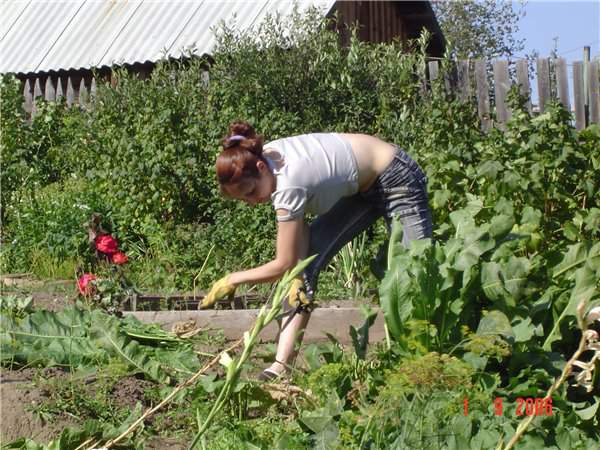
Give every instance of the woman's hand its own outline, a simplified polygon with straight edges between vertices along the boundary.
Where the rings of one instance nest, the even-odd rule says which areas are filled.
[[[214,283],[209,292],[202,301],[199,305],[198,309],[206,309],[211,307],[219,300],[228,297],[233,296],[237,287],[229,282],[229,274]]]

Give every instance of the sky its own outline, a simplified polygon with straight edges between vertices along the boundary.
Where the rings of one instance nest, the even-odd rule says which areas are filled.
[[[558,38],[558,55],[570,61],[582,59],[584,45],[591,46],[591,57],[600,56],[600,0],[528,0],[525,6],[526,15],[520,20],[518,36],[525,39],[525,52],[529,53],[533,50],[538,50],[541,56],[547,56],[554,48],[555,44],[554,37]],[[513,2],[513,8],[517,9],[518,2]]]
[[[568,64],[583,60],[583,46],[591,46],[591,58],[600,58],[600,0],[528,0],[525,6],[525,17],[520,19],[518,37],[525,39],[525,45],[524,54],[530,54],[536,49],[541,57],[549,57],[556,44],[558,56],[566,58]],[[572,66],[568,65],[570,98],[573,103],[572,84]],[[536,83],[532,83],[532,98],[537,101],[537,88]],[[513,1],[513,9],[518,10],[519,3]]]

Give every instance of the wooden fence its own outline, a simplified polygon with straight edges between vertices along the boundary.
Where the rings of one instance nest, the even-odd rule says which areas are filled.
[[[575,61],[571,66],[573,81],[571,90],[568,81],[568,66],[564,58],[538,58],[536,62],[538,101],[534,106],[531,97],[531,87],[527,60],[518,60],[509,72],[509,61],[499,60],[491,62],[492,73],[488,73],[488,64],[483,60],[458,61],[455,66],[454,76],[445,75],[445,87],[450,92],[454,92],[459,100],[476,102],[482,129],[486,132],[495,126],[502,129],[511,116],[511,112],[506,103],[507,95],[512,86],[516,84],[520,92],[529,99],[527,106],[532,114],[543,113],[549,101],[557,99],[573,114],[575,126],[579,130],[592,123],[600,124],[600,115],[599,60],[587,61]],[[71,77],[53,77],[49,76],[43,79],[36,78],[34,83],[29,78],[24,84],[24,109],[33,116],[36,112],[36,101],[39,97],[51,102],[64,96],[68,105],[78,105],[89,108],[96,95],[96,80],[92,78],[89,82],[80,77],[80,83],[73,83]],[[425,89],[440,75],[439,61],[429,61],[423,84]],[[201,82],[207,82],[205,72]],[[573,106],[571,102],[571,91],[573,96]]]
[[[600,81],[599,60],[587,61],[577,61],[572,64],[573,84],[572,82],[573,102],[571,105],[568,72],[568,66],[564,58],[537,58],[536,65],[537,83],[538,102],[534,105],[532,101],[532,93],[527,60],[519,60],[514,63],[513,70],[509,71],[509,61],[499,60],[491,62],[492,73],[488,75],[488,65],[485,60],[457,61],[453,76],[445,75],[446,90],[455,92],[456,97],[464,101],[476,101],[482,130],[487,131],[494,126],[502,129],[511,116],[511,111],[507,104],[507,94],[514,85],[518,86],[519,92],[528,99],[527,106],[530,113],[535,114],[543,113],[550,100],[557,100],[573,113],[575,127],[579,130],[592,123],[600,124]],[[429,80],[437,79],[439,72],[439,61],[429,61],[428,66]],[[490,79],[492,84],[493,92],[490,88]]]

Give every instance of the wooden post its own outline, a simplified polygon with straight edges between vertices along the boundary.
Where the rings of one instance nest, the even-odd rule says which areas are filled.
[[[561,103],[567,110],[571,110],[568,87],[568,80],[566,60],[563,58],[556,58],[555,63],[558,96]]]
[[[526,104],[527,111],[531,114],[532,110],[531,97],[531,91],[528,74],[528,61],[523,59],[516,61],[516,72],[517,82],[519,86],[519,91],[521,95],[527,99]]]
[[[503,129],[505,125],[511,117],[511,113],[506,103],[507,95],[511,85],[508,70],[508,61],[502,60],[497,60],[493,62],[494,85],[496,116],[501,129]]]
[[[27,78],[24,85],[23,94],[24,100],[23,107],[24,111],[28,114],[32,114],[33,108],[33,99],[32,95],[30,82]]]
[[[491,125],[490,120],[489,89],[489,85],[487,80],[486,65],[484,60],[479,59],[475,61],[475,73],[477,93],[478,109],[478,114],[481,121],[481,130],[487,133],[490,129]]]
[[[586,125],[585,112],[585,101],[583,81],[583,65],[582,61],[575,61],[573,64],[574,97],[576,129],[579,130],[583,129]]]
[[[583,64],[584,86],[584,100],[586,105],[589,105],[588,86],[588,74],[590,63],[590,46],[584,46],[583,57]]]
[[[54,85],[52,81],[51,76],[48,76],[46,80],[45,87],[45,99],[48,101],[55,101],[56,95],[56,91],[54,87]]]
[[[537,58],[537,81],[538,87],[539,105],[539,109],[540,113],[544,112],[546,103],[549,101],[551,95],[550,86],[550,76],[548,59],[544,58]]]
[[[56,95],[56,99],[57,103],[60,99],[64,98],[64,95],[63,90],[61,77],[58,77],[57,80]]]
[[[589,105],[589,122],[591,123],[600,124],[600,88],[599,84],[600,68],[600,60],[596,59],[590,63],[588,73],[588,83]]]
[[[458,61],[458,81],[459,97],[460,101],[465,102],[469,100],[471,92],[470,91],[469,60]]]
[[[33,98],[32,114],[32,118],[37,114],[37,110],[38,110],[36,103],[37,103],[37,98],[42,96],[42,92],[39,78],[36,78],[35,85],[34,83]]]
[[[95,78],[93,77],[91,81],[90,90],[90,103],[91,103],[95,102],[97,95],[97,87]]]
[[[70,75],[67,79],[67,82],[66,97],[67,104],[70,108],[75,102],[75,94],[72,82]]]
[[[437,78],[439,74],[439,68],[438,61],[430,61],[428,64],[429,69],[430,81],[432,82],[437,79]]]
[[[201,70],[200,79],[201,86],[205,89],[208,88],[210,80],[210,74],[208,70]]]
[[[85,84],[85,80],[82,76],[80,83],[79,90],[79,105],[82,107],[88,107],[89,103],[89,93]]]

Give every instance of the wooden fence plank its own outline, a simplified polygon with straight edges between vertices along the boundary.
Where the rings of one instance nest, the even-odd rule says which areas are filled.
[[[439,74],[439,68],[438,61],[430,61],[428,64],[429,69],[430,81],[432,82],[438,78]]]
[[[600,88],[599,84],[600,70],[600,60],[596,59],[590,62],[588,70],[589,115],[589,123],[600,124]]]
[[[532,111],[531,96],[531,90],[529,81],[528,70],[528,61],[523,59],[516,62],[516,76],[520,94],[527,99],[526,104],[527,109],[530,115]]]
[[[23,107],[25,111],[27,114],[31,114],[33,109],[33,100],[30,81],[27,79],[24,85],[23,93],[24,99]]]
[[[584,84],[583,82],[583,65],[582,61],[575,61],[573,64],[574,99],[576,129],[580,130],[586,127],[585,108]]]
[[[89,93],[86,86],[84,78],[82,77],[79,88],[79,105],[83,107],[87,107],[89,104]]]
[[[46,80],[45,87],[45,92],[44,96],[47,101],[55,101],[56,97],[56,92],[54,86],[54,85],[50,76],[48,76]]]
[[[561,104],[568,110],[570,110],[570,104],[568,84],[568,78],[566,60],[563,58],[557,58],[555,61],[555,65],[558,97]]]
[[[469,60],[458,61],[458,82],[459,98],[462,102],[466,102],[470,99],[471,91],[470,87]]]
[[[507,122],[511,118],[511,113],[506,103],[507,95],[511,85],[508,70],[508,62],[504,60],[497,60],[493,62],[494,88],[496,112],[497,121],[502,129]]]
[[[550,85],[550,76],[548,59],[544,58],[537,58],[537,79],[539,102],[538,101],[539,108],[539,112],[543,114],[545,107],[551,96]]]
[[[66,96],[67,104],[70,108],[75,102],[75,93],[71,77],[68,77],[67,80]]]
[[[490,117],[489,90],[489,85],[487,80],[486,65],[484,60],[479,59],[475,61],[475,74],[477,93],[478,109],[478,113],[481,123],[482,131],[487,132],[489,131],[491,126]]]
[[[94,102],[96,100],[97,92],[97,87],[95,78],[92,78],[90,88],[90,102]]]
[[[36,78],[33,91],[33,99],[32,112],[31,110],[32,117],[36,115],[38,109],[36,104],[37,100],[37,98],[42,97],[42,91],[39,78]]]
[[[58,77],[57,79],[56,94],[56,101],[58,101],[63,98],[65,97],[64,94],[62,84],[63,84],[62,81],[61,77]]]

